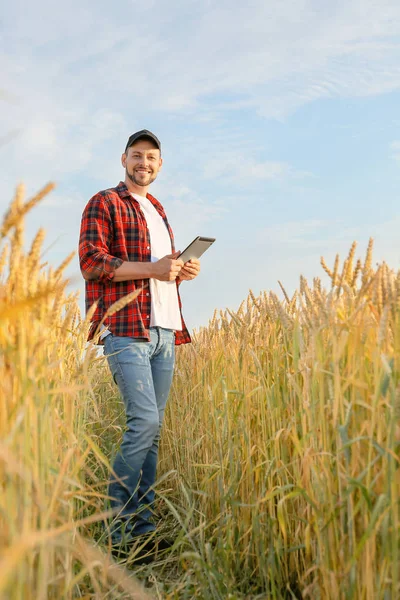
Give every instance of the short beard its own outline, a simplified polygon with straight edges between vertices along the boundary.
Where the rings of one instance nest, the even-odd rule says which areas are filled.
[[[141,182],[137,180],[136,179],[134,173],[130,174],[126,168],[126,174],[129,179],[136,185],[142,187],[146,187],[150,185],[156,178],[154,175],[154,177],[150,177],[150,181],[146,183]]]

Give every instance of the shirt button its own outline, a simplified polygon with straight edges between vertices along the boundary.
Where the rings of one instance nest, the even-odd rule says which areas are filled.
[[[147,246],[147,250],[151,249],[150,248],[150,246]]]
[[[149,296],[151,294],[147,293],[146,292],[146,296]]]

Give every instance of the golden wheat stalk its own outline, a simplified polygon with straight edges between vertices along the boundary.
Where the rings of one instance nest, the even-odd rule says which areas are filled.
[[[354,287],[356,286],[357,280],[362,268],[362,263],[360,259],[358,259],[356,264],[350,286]]]
[[[76,253],[75,251],[72,251],[64,260],[59,267],[55,270],[54,275],[54,279],[58,279],[73,259]]]
[[[115,302],[108,308],[104,316],[106,318],[113,315],[122,309],[134,300],[139,295],[142,290],[140,288],[126,295]]]
[[[36,234],[32,242],[30,251],[27,258],[28,264],[28,268],[31,270],[37,266],[40,258],[40,254],[42,246],[45,236],[45,230],[41,227]]]
[[[0,275],[2,275],[4,267],[5,267],[8,258],[9,252],[9,247],[8,245],[4,245],[0,255]]]
[[[317,291],[321,292],[322,286],[321,279],[318,277],[314,277],[313,280],[313,289]]]
[[[236,312],[236,313],[238,316],[242,314],[244,310],[245,300],[243,300],[239,306],[239,307]]]
[[[296,289],[289,304],[288,313],[292,316],[295,312],[297,308],[297,301],[298,293]]]
[[[257,309],[260,314],[261,311],[261,307],[259,302],[256,298],[252,290],[250,288],[249,293],[249,295],[251,299],[253,306]]]
[[[239,312],[235,313],[231,310],[228,308],[227,307],[226,311],[229,315],[231,317],[232,321],[238,325],[242,325],[245,323],[239,315]]]
[[[339,266],[339,254],[336,254],[332,276],[332,286],[333,288],[336,284],[337,285],[338,274]]]
[[[55,285],[40,286],[33,295],[21,298],[12,303],[8,301],[0,301],[0,321],[12,318],[16,318],[18,314],[36,305],[42,301],[58,293],[61,293],[65,286],[65,282],[60,282],[59,284]]]
[[[5,237],[5,236],[11,228],[18,220],[19,212],[23,203],[23,199],[25,192],[25,188],[23,184],[19,184],[16,189],[14,197],[10,205],[9,210],[5,213],[0,231],[1,238]]]
[[[347,259],[346,263],[347,261],[346,267],[344,271],[343,281],[347,282],[347,283],[351,284],[354,275],[353,268],[353,263],[356,249],[357,245],[356,241],[353,241]]]
[[[122,309],[126,306],[136,298],[137,298],[140,293],[142,289],[140,288],[131,293],[124,296],[112,304],[107,310],[97,327],[94,334],[94,338],[97,339],[101,332],[101,329],[106,319]],[[94,313],[95,308],[92,312]]]
[[[288,305],[290,304],[290,300],[288,294],[287,294],[285,289],[282,283],[278,279],[278,283],[281,289],[286,301]]]
[[[333,279],[333,272],[329,269],[323,256],[321,256],[320,261],[321,266],[331,279],[332,281]]]
[[[390,307],[389,304],[386,304],[382,312],[381,318],[380,320],[378,333],[377,340],[378,346],[381,346],[386,337],[388,321],[389,319],[389,311]]]
[[[376,282],[375,286],[376,296],[376,303],[380,314],[381,313],[382,313],[384,301],[384,295],[383,297],[384,292],[383,285],[382,280],[383,282],[383,267],[379,265],[376,275]]]
[[[368,244],[364,263],[362,271],[362,283],[365,283],[367,279],[370,276],[372,261],[373,245],[374,241],[372,237],[371,237]]]
[[[26,190],[23,185],[18,186],[14,201],[5,216],[0,231],[0,238],[4,238],[12,227],[16,227],[18,223],[21,223],[21,219],[48,194],[54,189],[55,185],[54,183],[49,183],[33,197],[24,204],[22,204],[22,199]]]

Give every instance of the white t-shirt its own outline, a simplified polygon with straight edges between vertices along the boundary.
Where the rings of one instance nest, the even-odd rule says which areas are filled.
[[[151,297],[151,309],[150,326],[159,326],[167,329],[182,330],[182,325],[176,285],[175,281],[168,282],[150,278],[149,281]],[[146,220],[150,235],[151,257],[151,262],[155,262],[172,252],[171,241],[168,230],[163,219],[159,214],[151,202],[145,197],[132,193],[131,195],[138,201]]]

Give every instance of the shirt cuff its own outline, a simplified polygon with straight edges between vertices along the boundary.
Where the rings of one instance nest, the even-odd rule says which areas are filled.
[[[112,258],[104,261],[104,270],[103,274],[101,278],[103,280],[109,281],[113,280],[115,273],[116,269],[124,262],[121,258],[114,257]]]

